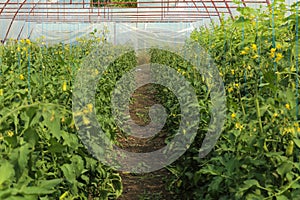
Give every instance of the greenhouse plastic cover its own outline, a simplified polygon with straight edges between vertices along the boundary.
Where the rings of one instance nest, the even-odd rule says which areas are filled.
[[[112,19],[112,22],[103,22],[102,15],[93,20],[100,23],[93,23],[83,22],[89,17],[88,12],[98,12],[100,8],[93,8],[87,7],[83,9],[81,4],[72,4],[70,0],[18,0],[11,0],[9,5],[6,6],[0,16],[0,40],[10,38],[14,39],[29,38],[34,40],[39,38],[44,37],[45,41],[50,44],[62,42],[67,43],[71,43],[76,42],[76,39],[87,35],[96,29],[100,31],[106,27],[109,31],[108,40],[116,44],[132,43],[140,46],[149,43],[171,42],[174,43],[183,42],[194,29],[214,21],[218,22],[218,20],[204,18],[194,22],[186,23],[188,22],[169,23],[165,22],[161,23],[128,23],[122,22],[123,19]],[[30,13],[32,9],[37,9],[39,6],[43,6],[44,12],[38,11],[43,14],[47,15],[47,9],[44,7],[51,8],[51,12],[57,12],[57,18],[68,20],[68,16],[61,11],[63,9],[67,10],[68,8],[79,12],[78,19],[82,19],[83,23],[60,22],[34,22],[30,21],[31,15],[28,15],[27,19],[21,19],[18,15],[13,19],[4,19],[3,17],[9,8],[9,12],[15,11],[17,14],[21,3],[25,2],[22,6],[22,11]],[[86,3],[88,6],[90,0],[72,0],[72,3]],[[149,8],[139,8],[142,9],[153,9],[154,4],[150,3],[142,6],[146,6]],[[179,9],[194,9],[191,4],[189,8],[176,8]],[[286,2],[290,4],[296,0],[287,0]],[[183,1],[179,1],[179,4],[188,4]],[[128,11],[130,9],[138,9],[136,8],[124,8]],[[1,3],[5,3],[7,0],[0,0]],[[51,3],[46,5],[38,4],[39,3]],[[28,3],[36,3],[33,8],[33,4],[25,4]],[[60,3],[70,3],[70,4],[58,4]],[[238,12],[233,12],[234,16]],[[112,12],[110,17],[114,17]],[[0,10],[2,9],[0,5]],[[175,7],[171,9],[176,9]]]
[[[184,41],[193,29],[197,28],[197,24],[175,23],[140,23],[136,24],[130,23],[127,24],[123,23],[118,23],[110,22],[112,23],[92,24],[53,24],[36,24],[34,30],[31,34],[29,38],[36,39],[43,36],[48,43],[55,43],[59,42],[70,43],[76,42],[76,39],[81,37],[86,36],[95,29],[100,31],[105,29],[109,32],[107,40],[115,44],[124,44],[129,43],[141,46],[141,43],[149,43],[153,44],[157,43],[166,42],[166,41],[176,43]]]
[[[192,23],[131,23],[113,22],[91,23],[67,23],[47,22],[43,23],[27,22],[19,19],[18,14],[12,23],[11,19],[0,19],[0,39],[9,38],[14,39],[29,38],[34,40],[42,37],[50,44],[62,42],[67,43],[71,43],[76,42],[76,39],[87,35],[91,32],[96,29],[100,31],[106,27],[109,32],[109,37],[107,39],[116,44],[134,43],[135,44],[149,42],[159,42],[166,41],[177,42],[182,41],[189,35],[191,31],[198,27],[203,21]],[[56,11],[59,13],[60,8],[65,5],[56,4],[57,0],[44,0],[40,1],[36,0],[29,0],[26,2],[37,2],[41,3],[46,2],[50,2],[54,3],[46,6],[50,8],[52,13]],[[11,3],[18,3],[9,5],[10,9],[18,11],[19,4],[24,1],[12,0]],[[24,10],[28,10],[28,14],[31,10],[30,5],[24,4],[22,8]],[[81,9],[78,8],[78,12],[88,13],[91,8]],[[77,4],[83,1],[88,4],[89,0],[77,0]],[[78,4],[71,5],[67,5],[74,10]],[[145,5],[143,3],[143,6],[153,7],[154,5],[149,4]],[[59,17],[69,17],[62,14]],[[61,2],[66,3],[67,0],[62,0]],[[10,23],[11,25],[10,31],[8,31]],[[0,2],[4,2],[7,0],[0,0]],[[39,7],[38,3],[35,7]],[[46,9],[44,13],[48,13]],[[28,16],[28,20],[30,20],[30,16]],[[101,19],[96,20],[101,22]],[[5,15],[5,8],[3,12]],[[74,0],[71,2],[76,3]]]

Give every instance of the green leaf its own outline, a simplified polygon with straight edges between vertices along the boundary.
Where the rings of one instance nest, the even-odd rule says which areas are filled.
[[[55,138],[60,139],[61,135],[61,129],[60,118],[58,114],[53,112],[54,113],[47,112],[43,113],[44,121],[45,125],[49,128],[50,132],[52,133]]]
[[[63,145],[68,145],[66,146],[70,147],[74,149],[77,149],[79,145],[78,138],[78,136],[74,134],[62,131],[61,134],[61,135],[64,140]]]
[[[263,199],[263,196],[256,194],[250,193],[252,194],[248,194],[246,197],[246,200],[259,200]]]
[[[37,132],[36,133],[36,129],[29,127],[29,128],[25,130],[23,136],[24,134],[24,140],[33,146],[39,141],[39,136]]]
[[[49,139],[51,140],[49,141],[51,145],[50,146],[48,149],[51,153],[62,153],[66,150],[66,146],[65,146],[61,144],[54,138],[51,138],[53,139]]]
[[[236,196],[237,199],[242,199],[242,198],[247,190],[248,190],[252,187],[255,186],[259,186],[259,182],[258,181],[254,179],[252,179],[244,181],[243,185],[240,187],[239,187],[237,192],[235,196]],[[253,196],[251,195],[253,195],[257,196],[254,194],[248,194],[246,199],[249,199],[249,195]]]
[[[285,162],[279,166],[276,171],[277,171],[280,176],[283,177],[284,177],[286,173],[290,172],[293,168],[293,163],[287,162]]]
[[[37,196],[31,195],[26,195],[24,196],[9,196],[11,197],[4,199],[7,200],[32,200],[37,199]]]
[[[73,167],[74,165],[75,172],[77,177],[80,176],[84,169],[84,162],[80,156],[76,155],[75,155],[74,156],[73,155],[71,159],[72,163]]]
[[[261,85],[260,83],[258,87],[262,87],[267,86],[271,83],[261,83]]]
[[[21,190],[20,193],[24,194],[37,195],[50,194],[55,192],[57,190],[51,190],[49,189],[36,186],[32,186],[30,187],[26,187]]]
[[[294,142],[299,149],[300,147],[300,139],[293,139]]]
[[[15,174],[14,167],[14,166],[7,161],[2,161],[2,163],[0,167],[0,188],[2,184],[8,181],[11,181],[11,179],[14,175]]]
[[[75,170],[74,170],[72,165],[70,164],[63,164],[65,165],[61,166],[61,170],[62,170],[65,177],[68,181],[72,183],[73,182],[75,182],[76,178]]]
[[[28,156],[31,151],[29,148],[30,145],[27,142],[26,144],[20,147],[19,150],[18,164],[20,171],[22,171],[27,167],[28,161],[28,157],[30,156]]]
[[[276,200],[288,200],[290,199],[283,195],[279,195],[281,196],[276,196]]]
[[[39,187],[41,187],[47,189],[52,189],[62,182],[62,179],[53,179],[51,180],[44,180],[39,182]]]
[[[244,181],[244,184],[238,189],[241,191],[247,190],[252,187],[255,186],[259,186],[260,185],[258,181],[254,179],[252,179]]]
[[[213,181],[209,184],[208,191],[210,191],[215,192],[219,190],[221,184],[224,180],[224,178],[219,176],[215,176],[212,180]]]

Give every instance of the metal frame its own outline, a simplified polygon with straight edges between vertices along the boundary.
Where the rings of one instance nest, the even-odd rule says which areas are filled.
[[[211,20],[216,19],[220,20],[223,13],[227,14],[233,19],[233,10],[239,7],[231,0],[149,0],[146,2],[138,2],[138,6],[135,8],[120,8],[108,6],[108,3],[117,5],[135,3],[135,2],[118,3],[100,2],[106,6],[100,7],[91,7],[91,2],[83,2],[77,3],[71,0],[63,2],[52,3],[50,2],[28,2],[28,0],[22,0],[18,3],[8,0],[5,2],[0,3],[0,19],[6,19],[11,20],[4,40],[6,40],[15,19],[27,22],[34,22],[38,23],[49,22],[55,22],[59,23],[70,22],[89,22],[93,23],[108,22],[114,22],[137,23],[142,22],[149,23],[154,22],[158,23],[162,22],[166,22],[170,23],[175,22],[195,22],[206,18]],[[262,4],[269,5],[271,0],[241,0],[243,6],[248,6],[252,4]]]

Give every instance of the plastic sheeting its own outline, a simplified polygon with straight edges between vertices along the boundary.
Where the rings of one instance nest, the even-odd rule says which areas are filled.
[[[72,43],[76,42],[76,39],[81,37],[88,36],[90,32],[96,29],[100,31],[105,29],[109,32],[107,40],[115,44],[123,44],[130,43],[133,45],[141,47],[151,43],[152,44],[165,42],[180,43],[184,41],[195,28],[199,27],[201,23],[132,23],[119,23],[112,22],[108,23],[94,24],[89,24],[85,23],[79,24],[71,23],[67,24],[63,23],[59,24],[55,23],[39,24],[36,25],[30,37],[32,39],[37,39],[43,36],[44,40],[49,44],[62,42],[65,43]]]
[[[90,0],[71,0],[62,0],[58,1],[54,0],[27,0],[22,6],[22,10],[17,10],[25,0],[10,0],[16,4],[6,5],[0,17],[0,39],[15,39],[30,38],[34,40],[43,37],[47,43],[51,44],[60,42],[67,43],[75,43],[76,39],[87,35],[95,29],[102,30],[106,27],[110,33],[107,39],[116,44],[134,43],[138,44],[168,41],[176,42],[183,41],[193,29],[199,26],[199,24],[203,24],[204,20],[202,20],[197,23],[138,23],[125,23],[121,20],[127,20],[126,17],[118,16],[114,16],[114,12],[120,12],[122,8],[106,10],[106,16],[89,16],[88,13],[95,13],[107,8],[90,8],[89,3]],[[57,18],[57,22],[44,22],[42,21],[32,22],[31,18],[37,17],[32,14],[34,10],[44,11],[41,15],[47,15],[48,10],[56,14],[51,17]],[[145,8],[125,8],[126,12],[133,12],[147,10],[155,11],[157,4],[146,3],[141,5]],[[71,20],[82,21],[82,23],[68,22],[71,17],[64,13],[64,9],[71,9],[71,12],[79,12],[77,16]],[[84,21],[93,21],[101,23],[89,23]],[[12,16],[12,12],[16,12],[16,16]],[[146,20],[152,20],[150,15]],[[105,22],[105,20],[110,20],[113,22]],[[2,3],[7,0],[0,0]],[[37,2],[41,4],[32,4]],[[14,18],[13,20],[8,17]],[[50,3],[45,5],[44,3]],[[85,3],[84,5],[80,3]]]
[[[195,28],[211,23],[212,20],[218,23],[218,17],[214,16],[207,18],[200,19],[195,23],[180,22],[176,23],[160,22],[147,23],[143,22],[135,23],[126,23],[121,21],[127,18],[118,15],[114,15],[114,12],[120,12],[121,8],[107,10],[106,16],[98,15],[100,16],[90,14],[95,13],[108,8],[90,8],[89,3],[90,0],[27,0],[22,6],[22,10],[17,10],[25,0],[10,0],[11,4],[4,6],[5,0],[0,0],[0,10],[3,8],[0,18],[0,40],[12,38],[15,39],[27,38],[36,39],[44,36],[46,42],[50,44],[62,42],[65,43],[75,43],[76,39],[87,35],[95,29],[102,31],[105,27],[109,30],[108,40],[116,44],[120,44],[131,43],[140,46],[168,41],[168,42],[177,43],[183,42]],[[196,10],[201,7],[202,1],[190,2],[179,0],[175,5],[184,6],[188,8],[177,8],[170,4],[171,9]],[[125,8],[126,12],[133,12],[146,10],[157,11],[150,8],[158,4],[151,4],[149,0],[139,0],[138,2],[146,2],[146,4],[142,3],[138,4],[138,8]],[[55,12],[53,22],[48,22],[43,20],[48,11]],[[28,14],[35,10],[40,12],[40,21],[34,22],[30,19],[37,16]],[[64,11],[68,11],[68,9],[79,13],[77,17],[67,15]],[[76,21],[81,21],[81,23],[67,22],[71,17]],[[295,0],[285,0],[289,5],[297,1]],[[217,1],[214,6],[221,6],[224,2]],[[17,13],[11,20],[10,16],[12,11]],[[236,16],[237,12],[232,8],[232,14]],[[210,8],[209,12],[215,12],[214,8]],[[225,12],[227,8],[221,8],[224,9],[217,12]],[[205,1],[207,6],[212,2]],[[255,7],[263,5],[258,3]],[[204,10],[198,10],[199,13]],[[148,19],[152,18],[150,14]],[[90,23],[94,21],[99,23]],[[104,21],[111,20],[111,22]]]

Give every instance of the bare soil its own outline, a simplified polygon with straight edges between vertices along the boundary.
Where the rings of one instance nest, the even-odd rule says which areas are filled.
[[[164,200],[178,199],[171,192],[167,190],[167,181],[171,174],[167,169],[164,168],[162,169],[151,173],[141,174],[121,173],[123,188],[123,195],[118,199],[123,200],[136,200],[149,199],[153,200],[158,199],[166,199]],[[148,84],[143,86],[136,90],[132,96],[133,102],[129,107],[130,111],[131,119],[133,119],[135,123],[141,126],[147,125],[150,121],[149,115],[148,115],[150,107],[158,102],[155,98],[156,91],[152,84]],[[133,152],[149,152],[154,151],[161,148],[165,146],[165,141],[166,135],[162,130],[155,137],[143,139],[130,136],[126,136],[121,134],[118,135],[118,139],[119,145],[122,149]],[[146,80],[150,78],[150,68],[144,65],[143,67],[138,67],[138,70],[136,74],[136,81]],[[142,65],[145,60],[137,64]]]

